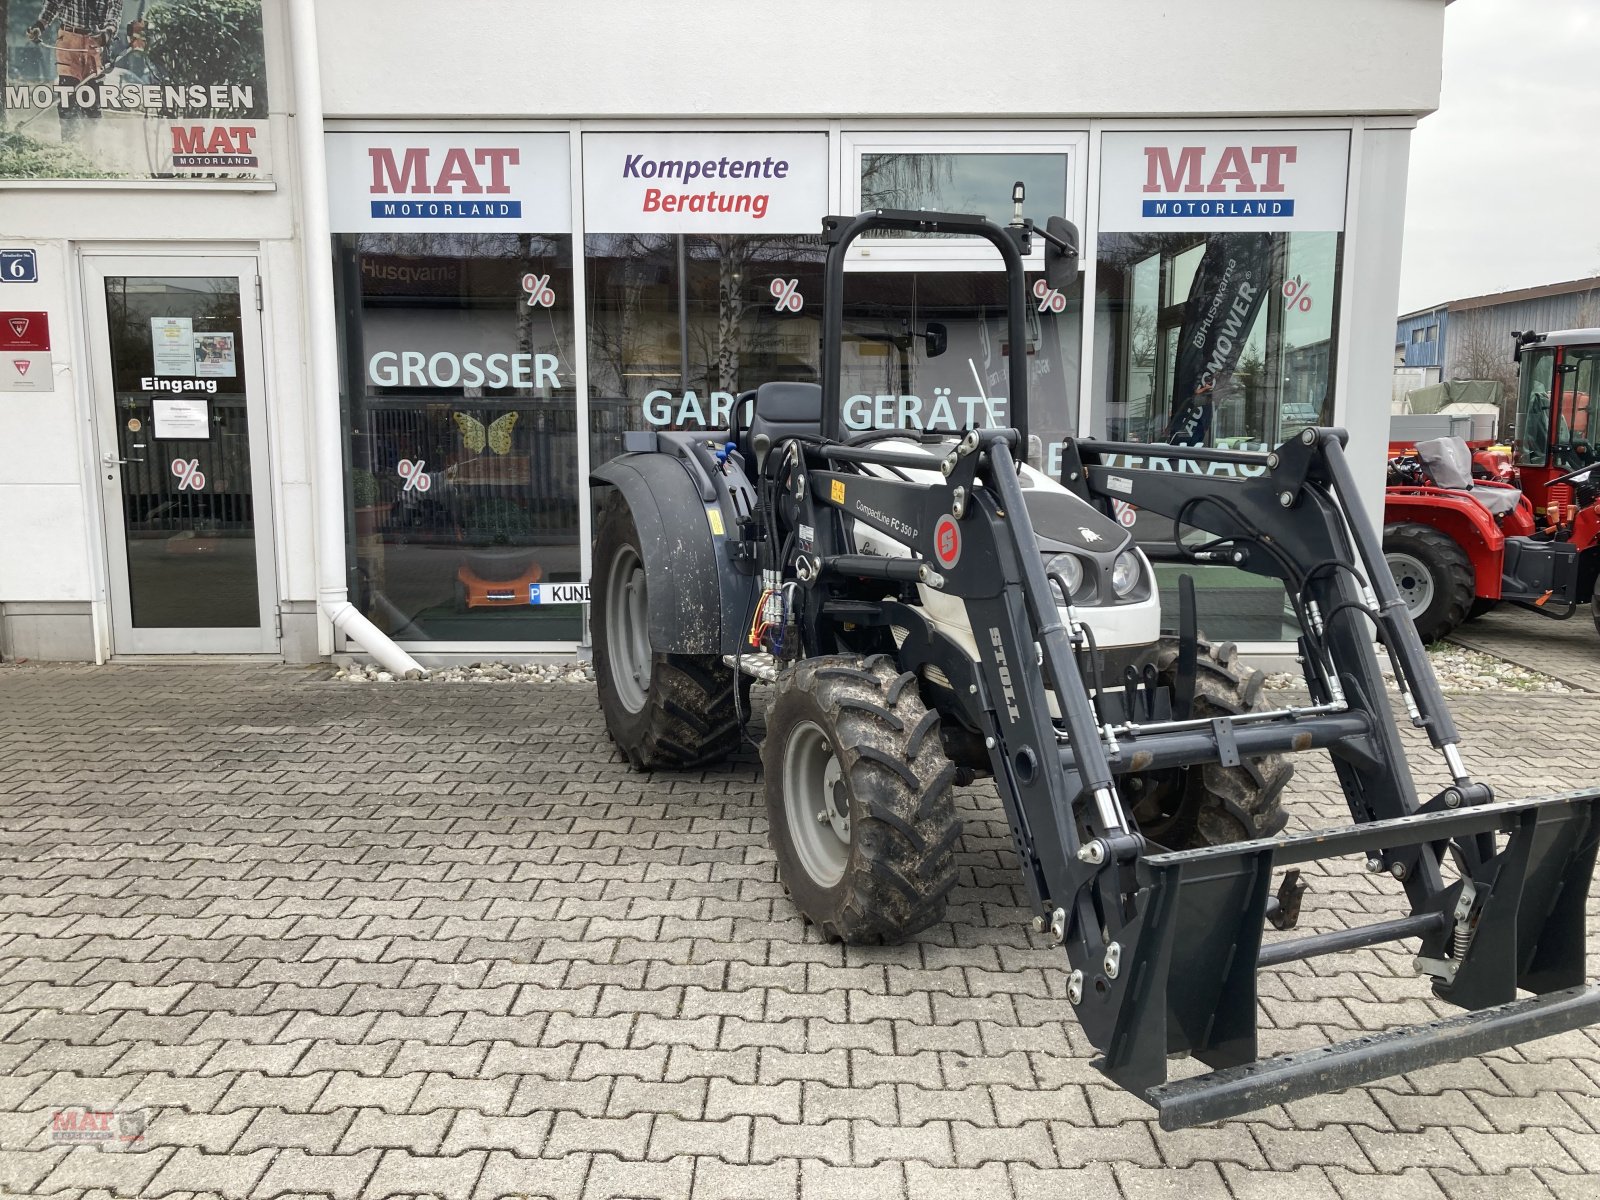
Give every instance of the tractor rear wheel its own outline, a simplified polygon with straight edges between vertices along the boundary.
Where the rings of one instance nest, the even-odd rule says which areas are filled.
[[[1600,632],[1600,587],[1597,587],[1591,599],[1591,610],[1593,618],[1597,631]]]
[[[1475,596],[1474,567],[1463,549],[1451,537],[1429,526],[1413,523],[1389,525],[1384,530],[1383,547],[1385,559],[1424,645],[1441,640],[1466,620]]]
[[[715,762],[729,755],[739,744],[740,728],[735,703],[736,674],[715,656],[660,653],[652,649],[648,632],[649,598],[644,560],[635,523],[623,497],[613,489],[602,501],[596,519],[591,627],[597,684],[608,733],[635,769],[686,768]]]
[[[954,767],[943,752],[938,715],[923,706],[914,675],[901,672],[889,656],[834,655],[804,660],[782,676],[768,714],[763,760],[770,839],[782,883],[801,914],[829,939],[855,944],[885,944],[902,940],[941,920],[956,877],[954,852],[962,831],[953,800]]]
[[[1283,755],[1244,757],[1237,766],[1229,767],[1218,761],[1127,776],[1123,786],[1125,799],[1131,804],[1143,835],[1170,850],[1191,849],[1271,836],[1282,830],[1287,820],[1281,797],[1294,769]],[[1258,670],[1247,670],[1238,663],[1231,643],[1215,648],[1201,640],[1198,649],[1192,718],[1211,718],[1240,715],[1266,707],[1259,698],[1265,676]],[[1170,689],[1177,687],[1178,641],[1163,637],[1157,659],[1160,683]]]

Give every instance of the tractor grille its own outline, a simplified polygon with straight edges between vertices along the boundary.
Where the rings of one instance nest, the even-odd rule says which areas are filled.
[[[1548,488],[1547,495],[1546,513],[1548,523],[1553,526],[1562,524],[1573,515],[1574,492],[1569,484],[1556,484]]]

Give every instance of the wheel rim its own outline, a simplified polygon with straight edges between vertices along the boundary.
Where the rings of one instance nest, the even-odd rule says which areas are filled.
[[[1434,589],[1432,575],[1420,560],[1411,555],[1397,552],[1390,552],[1385,556],[1399,592],[1413,620],[1419,617],[1427,610],[1433,599]]]
[[[785,745],[782,777],[785,811],[791,839],[803,869],[816,884],[824,888],[834,886],[843,876],[848,862],[851,836],[848,798],[839,761],[824,731],[812,722],[802,722],[791,731]]]
[[[653,656],[649,644],[646,578],[642,562],[632,545],[620,546],[613,557],[607,583],[606,618],[607,647],[611,678],[619,699],[629,712],[640,712],[646,704]]]

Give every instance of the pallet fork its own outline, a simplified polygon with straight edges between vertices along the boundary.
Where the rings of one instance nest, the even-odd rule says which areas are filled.
[[[1182,1127],[1587,1025],[1600,1018],[1600,989],[1585,987],[1585,902],[1600,840],[1600,791],[1592,789],[1524,801],[1495,801],[1490,787],[1467,774],[1453,720],[1358,496],[1344,453],[1344,431],[1312,428],[1270,454],[1083,441],[1068,446],[1063,477],[1088,500],[1121,499],[1212,536],[1200,556],[1284,581],[1303,618],[1299,649],[1313,703],[1243,719],[1104,730],[1098,744],[1083,740],[1087,761],[1112,744],[1107,767],[1143,754],[1165,761],[1322,747],[1331,755],[1352,815],[1349,827],[1183,852],[1134,854],[1129,887],[1099,895],[1120,904],[1130,945],[1120,952],[1127,983],[1110,988],[1103,956],[1080,1009],[1108,1077],[1151,1100],[1165,1129]],[[1258,1062],[1255,972],[1262,967],[1418,936],[1417,971],[1431,976],[1434,996],[1468,1011],[1461,1016]],[[1410,916],[1261,947],[1273,871],[1340,855],[1362,855],[1368,868],[1403,883]],[[1417,798],[1373,650],[1369,618],[1391,660],[1396,688],[1410,720],[1441,755],[1453,782],[1422,803]],[[1132,455],[1195,463],[1226,462],[1256,473],[1232,479],[1114,465]],[[1165,1058],[1186,1051],[1215,1069],[1211,1074],[1165,1084]],[[1097,946],[1093,919],[1080,919],[1081,953],[1092,969]],[[1118,834],[1074,850],[1077,857],[1115,856]]]

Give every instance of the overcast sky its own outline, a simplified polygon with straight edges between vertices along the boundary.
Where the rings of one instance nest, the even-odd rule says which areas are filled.
[[[1443,91],[1439,111],[1423,119],[1413,136],[1400,299],[1401,313],[1464,296],[1600,274],[1600,3],[1595,0],[1456,0],[1446,12]]]

